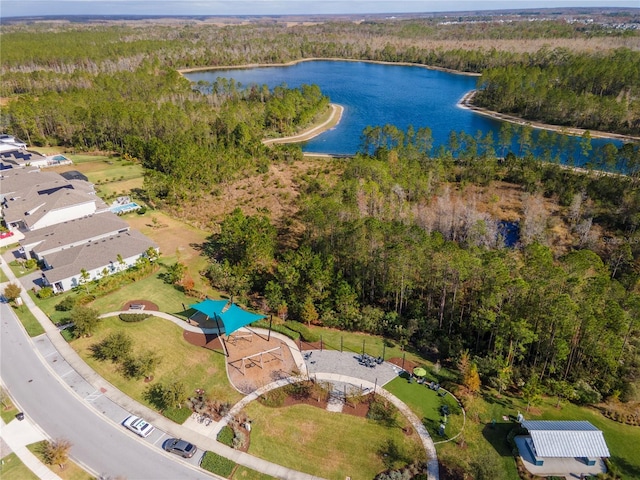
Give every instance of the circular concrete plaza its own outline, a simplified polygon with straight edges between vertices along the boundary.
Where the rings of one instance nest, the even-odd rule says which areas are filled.
[[[309,376],[312,377],[317,373],[328,373],[361,379],[374,384],[381,386],[387,383],[399,375],[402,370],[401,368],[388,362],[384,362],[380,364],[375,363],[373,367],[362,364],[359,360],[359,354],[352,352],[342,352],[335,350],[307,350],[302,352]]]

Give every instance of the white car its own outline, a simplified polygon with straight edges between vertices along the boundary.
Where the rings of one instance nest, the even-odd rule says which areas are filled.
[[[143,419],[139,417],[131,415],[122,423],[125,427],[138,435],[142,437],[148,437],[155,429],[154,427]]]

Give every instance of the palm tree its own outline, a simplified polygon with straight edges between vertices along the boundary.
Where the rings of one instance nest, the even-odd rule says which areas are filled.
[[[85,285],[86,292],[89,293],[88,287],[88,283],[90,279],[90,274],[83,268],[80,273],[79,284],[81,285]]]
[[[121,254],[117,254],[117,260],[119,267],[118,266],[118,271],[123,271],[126,265],[126,264]]]

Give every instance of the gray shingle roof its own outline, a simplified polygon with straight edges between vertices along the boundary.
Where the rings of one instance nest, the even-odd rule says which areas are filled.
[[[27,196],[8,201],[6,206],[3,211],[5,219],[10,223],[22,221],[29,227],[33,225],[47,214],[55,210],[67,207],[89,203],[95,203],[98,198],[93,195],[89,195],[85,192],[75,190],[70,186],[72,188],[61,188],[50,193],[41,195],[36,192],[32,192]]]
[[[79,274],[83,268],[88,271],[105,266],[112,262],[117,265],[117,255],[119,254],[125,259],[143,253],[150,247],[158,248],[155,243],[138,231],[131,230],[123,233],[50,254],[45,257],[48,264],[54,268],[44,271],[45,278],[52,284]]]
[[[65,222],[29,232],[25,232],[25,238],[19,242],[23,246],[37,244],[32,250],[36,253],[45,252],[52,249],[65,247],[82,243],[111,234],[115,234],[122,230],[129,230],[128,224],[113,213],[107,212]]]
[[[57,173],[24,168],[26,169],[15,169],[3,170],[0,176],[0,189],[5,196],[25,196],[34,191],[43,190],[49,188],[62,187],[70,183]]]
[[[525,421],[521,422],[522,426],[528,430],[533,442],[536,455],[540,457],[559,457],[578,458],[582,457],[593,458],[611,456],[601,431],[587,421]]]

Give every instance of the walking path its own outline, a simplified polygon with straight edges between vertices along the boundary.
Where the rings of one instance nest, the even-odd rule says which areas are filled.
[[[428,456],[428,480],[439,480],[438,467],[435,448],[429,434],[419,420],[404,403],[380,387],[398,373],[397,368],[386,363],[365,371],[377,370],[384,379],[371,381],[342,374],[341,370],[345,357],[353,357],[353,353],[324,351],[313,351],[315,366],[320,358],[333,363],[340,373],[308,371],[304,358],[292,340],[275,332],[270,333],[279,337],[288,344],[301,373],[300,377],[291,377],[274,382],[248,395],[238,402],[222,420],[208,425],[200,423],[194,418],[190,418],[181,426],[136,401],[113,386],[89,367],[60,334],[59,330],[33,301],[24,288],[20,296],[47,333],[31,340],[38,351],[57,351],[63,359],[54,365],[45,362],[62,383],[84,399],[98,391],[101,404],[95,401],[89,402],[98,414],[106,416],[117,422],[121,421],[122,409],[133,414],[142,416],[168,435],[178,438],[187,438],[202,450],[212,451],[241,465],[277,478],[296,480],[313,480],[317,477],[281,466],[226,446],[217,441],[217,434],[244,406],[266,391],[300,380],[311,373],[318,379],[352,384],[365,389],[374,389],[394,404],[409,419],[420,436]],[[32,442],[29,435],[14,434],[16,427],[8,428],[18,421],[13,421],[6,427],[2,427],[2,436],[12,449],[30,469],[48,468],[30,457],[25,445]],[[165,312],[148,312],[170,321],[186,330],[201,333],[218,333],[218,329],[201,329]],[[11,282],[19,282],[4,260],[0,265]],[[70,366],[76,375],[65,374],[62,379],[59,372]],[[118,315],[123,312],[111,312],[101,317]],[[382,375],[387,367],[393,372]],[[56,477],[40,476],[48,480]],[[347,369],[353,371],[355,364]],[[105,406],[105,401],[113,404]],[[323,363],[328,367],[332,363]],[[333,361],[329,358],[333,353]]]
[[[420,437],[428,458],[427,465],[427,479],[432,480],[439,480],[439,470],[435,446],[427,430],[421,421],[404,402],[374,383],[362,379],[334,373],[316,373],[312,375],[318,380],[334,383],[345,383],[362,387],[364,391],[377,393],[393,404],[410,422]],[[304,377],[293,378],[289,377],[269,384],[249,394],[233,406],[224,418],[213,427],[211,435],[216,437],[220,430],[226,425],[250,403],[269,391],[304,379]],[[315,353],[320,351],[312,351]]]
[[[295,143],[309,140],[321,134],[330,127],[337,125],[340,121],[344,110],[343,106],[336,104],[330,104],[332,111],[328,119],[321,124],[292,136],[269,139],[265,139],[261,142],[266,145],[276,144]]]
[[[42,480],[60,480],[60,477],[53,472],[36,457],[26,446],[46,439],[46,437],[31,421],[26,415],[22,421],[14,420],[7,424],[0,420],[0,436],[12,452],[15,453],[25,466]]]

